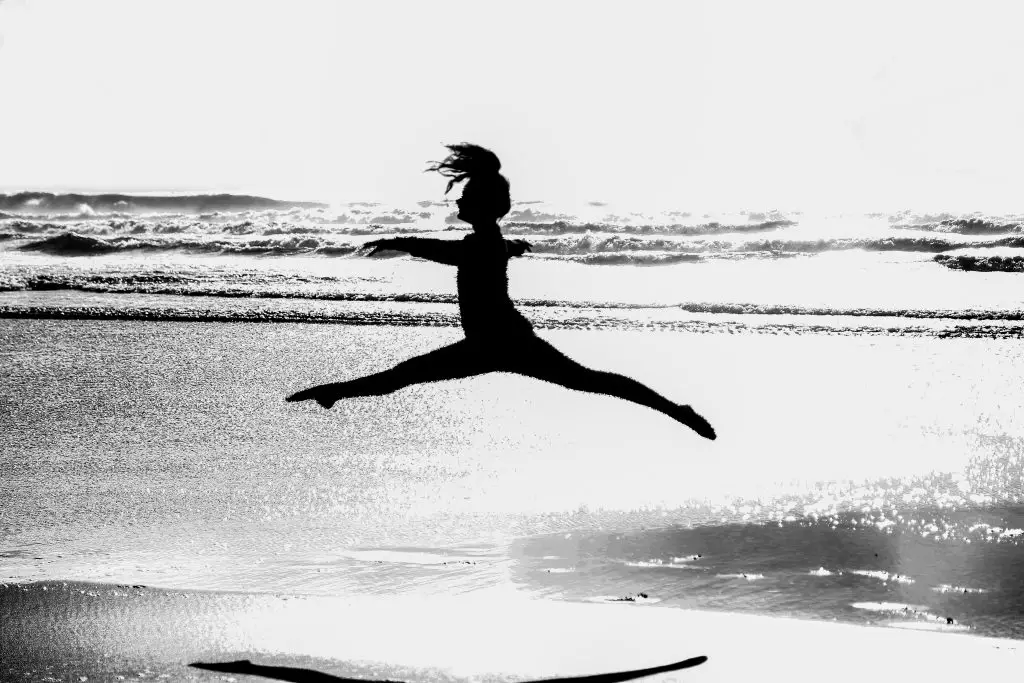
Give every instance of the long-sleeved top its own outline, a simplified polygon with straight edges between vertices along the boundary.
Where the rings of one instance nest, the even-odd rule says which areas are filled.
[[[509,337],[532,333],[532,326],[526,318],[516,310],[508,292],[508,262],[511,257],[523,255],[523,245],[508,242],[499,236],[492,237],[471,234],[460,240],[447,240],[409,237],[393,239],[394,246],[414,256],[457,267],[457,293],[462,326],[467,337],[476,339],[488,337],[505,340]]]

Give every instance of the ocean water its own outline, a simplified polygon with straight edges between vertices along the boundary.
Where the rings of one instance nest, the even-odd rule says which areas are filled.
[[[510,292],[544,337],[582,363],[635,377],[707,416],[720,435],[709,444],[648,409],[512,376],[496,375],[409,388],[390,396],[347,401],[330,410],[284,403],[283,396],[309,385],[366,374],[460,338],[452,269],[402,256],[364,257],[357,249],[366,240],[399,233],[458,239],[465,231],[442,201],[404,207],[294,204],[232,196],[155,198],[26,194],[0,197],[0,470],[0,581],[83,580],[172,587],[322,594],[459,593],[501,587],[548,599],[749,612],[1024,638],[1024,428],[1021,423],[1024,216],[896,214],[814,216],[774,211],[715,214],[516,204],[504,232],[531,241],[534,251],[510,266]]]

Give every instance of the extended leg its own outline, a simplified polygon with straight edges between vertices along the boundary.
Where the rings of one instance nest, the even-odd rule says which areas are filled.
[[[590,369],[574,361],[540,338],[533,338],[529,344],[524,344],[521,351],[503,363],[501,369],[535,378],[575,390],[612,396],[654,409],[689,427],[702,436],[712,440],[716,438],[714,430],[709,423],[689,406],[676,404],[636,380],[618,374]]]
[[[290,402],[314,399],[324,408],[330,408],[339,399],[366,396],[383,395],[414,384],[462,378],[493,371],[477,347],[464,340],[452,344],[402,362],[388,370],[353,380],[316,386],[293,394],[286,399]]]

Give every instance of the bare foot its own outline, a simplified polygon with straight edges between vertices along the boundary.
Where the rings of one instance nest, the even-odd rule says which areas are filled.
[[[712,440],[716,440],[716,432],[707,420],[697,413],[688,405],[680,405],[677,412],[673,417],[678,421],[694,430],[698,434],[707,439]]]
[[[297,402],[311,399],[316,401],[323,409],[331,409],[336,401],[336,399],[330,396],[328,387],[320,386],[308,389],[292,394],[286,398],[286,402]]]

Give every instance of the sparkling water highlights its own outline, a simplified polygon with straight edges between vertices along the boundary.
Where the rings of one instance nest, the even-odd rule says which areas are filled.
[[[460,338],[452,270],[408,258],[365,258],[357,249],[367,239],[401,232],[460,237],[445,207],[236,207],[205,212],[173,205],[154,215],[128,205],[47,213],[38,205],[0,208],[0,367],[0,405],[6,428],[0,432],[0,581],[81,580],[186,588],[349,596],[460,594],[494,590],[561,600],[741,611],[1017,638],[1024,636],[1024,433],[1017,417],[1024,365],[1019,349],[1024,307],[1014,268],[992,267],[1020,256],[1021,216],[897,214],[853,217],[763,213],[634,216],[599,206],[575,213],[537,205],[515,207],[505,231],[533,242],[535,252],[511,264],[511,294],[541,334],[582,364],[627,374],[706,415],[720,436],[709,444],[648,409],[507,374],[410,387],[391,395],[340,402],[332,411],[283,402],[297,388],[372,373]]]

